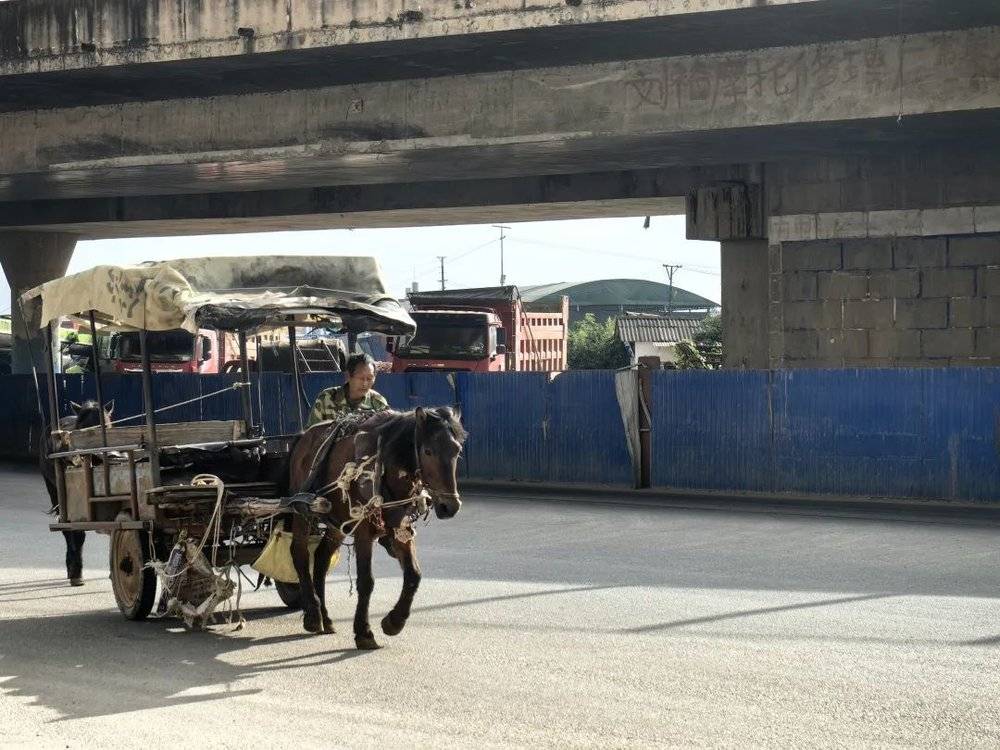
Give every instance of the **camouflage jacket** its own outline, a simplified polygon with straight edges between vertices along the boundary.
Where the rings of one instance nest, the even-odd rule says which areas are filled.
[[[389,406],[385,398],[372,389],[358,402],[352,405],[347,398],[347,384],[326,389],[319,394],[311,411],[306,426],[309,427],[322,421],[335,420],[341,416],[352,412],[365,411],[373,413],[386,410]]]

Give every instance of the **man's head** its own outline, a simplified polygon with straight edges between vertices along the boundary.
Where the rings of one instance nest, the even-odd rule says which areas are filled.
[[[353,400],[363,398],[373,387],[375,380],[375,367],[374,360],[366,354],[356,354],[348,358],[346,365],[346,374],[348,386],[348,397]]]

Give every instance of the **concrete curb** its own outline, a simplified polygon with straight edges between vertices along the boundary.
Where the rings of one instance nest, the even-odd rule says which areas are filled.
[[[1000,524],[1000,503],[973,503],[930,500],[916,501],[894,498],[831,495],[743,493],[660,489],[635,489],[615,486],[475,480],[460,480],[461,489],[558,501],[699,509],[724,509],[763,512],[807,512],[834,515],[911,517],[915,519],[948,519],[994,523]]]

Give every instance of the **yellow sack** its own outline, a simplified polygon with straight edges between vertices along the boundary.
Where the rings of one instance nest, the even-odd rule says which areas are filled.
[[[255,570],[272,580],[288,583],[298,583],[298,575],[294,566],[291,553],[292,533],[275,527],[261,554],[251,566]],[[322,535],[310,535],[308,544],[310,571],[312,573],[314,554],[322,539]],[[329,569],[333,569],[338,563],[340,554],[338,548],[331,556]]]

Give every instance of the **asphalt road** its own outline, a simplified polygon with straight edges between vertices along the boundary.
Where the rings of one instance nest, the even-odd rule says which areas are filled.
[[[42,484],[31,472],[6,468],[0,479],[0,746],[45,747],[355,747],[637,747],[1000,746],[1000,529],[958,524],[711,510],[634,508],[469,494],[460,516],[419,529],[424,578],[408,628],[377,652],[353,651],[350,622],[353,606],[342,562],[328,586],[337,635],[310,636],[270,589],[243,596],[247,628],[188,634],[174,621],[126,622],[116,610],[107,575],[107,537],[88,535],[84,589],[71,589],[63,580],[61,535],[47,533]],[[391,607],[401,582],[393,561],[378,553],[372,623]]]

